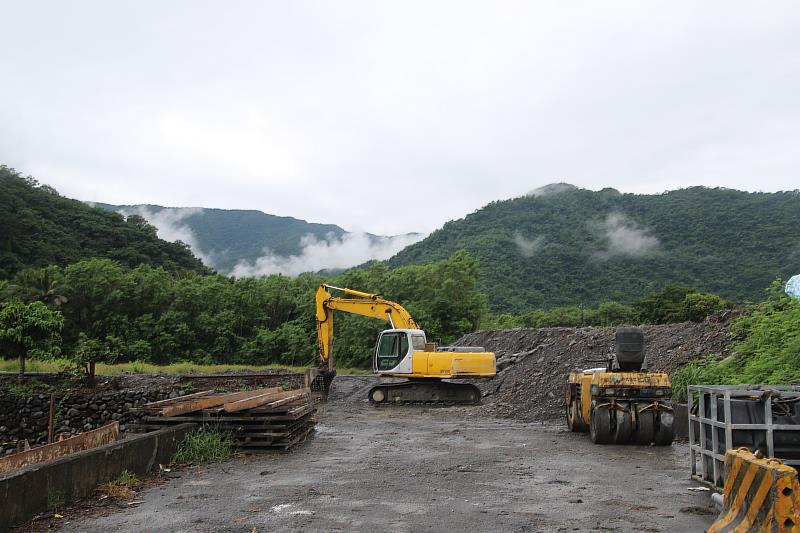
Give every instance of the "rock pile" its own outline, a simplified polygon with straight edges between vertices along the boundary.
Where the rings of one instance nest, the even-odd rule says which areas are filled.
[[[466,335],[457,341],[456,345],[481,346],[496,353],[498,373],[494,379],[475,383],[482,389],[484,409],[495,415],[520,419],[545,421],[563,418],[563,388],[568,374],[574,370],[605,366],[605,360],[614,344],[614,328],[553,328],[482,331]],[[650,369],[671,372],[692,359],[710,354],[728,356],[731,336],[728,326],[733,315],[728,314],[699,323],[687,323],[644,326],[647,360]]]

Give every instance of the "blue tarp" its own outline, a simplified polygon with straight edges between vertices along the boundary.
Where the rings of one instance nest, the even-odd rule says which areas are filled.
[[[800,275],[796,275],[788,280],[785,290],[786,294],[797,299],[800,299]]]

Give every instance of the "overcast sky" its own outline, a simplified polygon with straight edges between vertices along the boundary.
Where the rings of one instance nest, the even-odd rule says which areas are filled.
[[[769,191],[800,188],[800,3],[795,1],[467,2],[463,1],[187,2],[25,2],[2,0],[0,40],[0,161],[55,187],[66,196],[92,201],[254,209],[383,234],[431,230],[495,200],[518,196],[547,183],[564,181],[595,190],[609,185],[626,192],[655,192],[697,184]]]

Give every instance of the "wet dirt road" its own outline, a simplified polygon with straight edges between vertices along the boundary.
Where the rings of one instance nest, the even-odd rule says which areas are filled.
[[[541,531],[700,532],[711,524],[714,516],[708,513],[708,493],[691,493],[685,444],[666,448],[623,446],[592,446],[587,436],[567,432],[564,428],[489,418],[471,408],[438,408],[406,407],[375,409],[362,401],[373,378],[338,376],[330,402],[322,407],[316,436],[293,453],[253,455],[184,472],[181,477],[143,492],[141,504],[111,515],[70,521],[61,531],[255,532],[280,531],[453,531],[466,532]]]

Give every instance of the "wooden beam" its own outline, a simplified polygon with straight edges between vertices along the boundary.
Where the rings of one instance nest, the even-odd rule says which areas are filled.
[[[191,412],[223,405],[223,404],[258,396],[282,391],[281,387],[269,388],[225,394],[203,397],[168,406],[161,409],[161,414],[166,417],[177,416]]]
[[[270,402],[281,400],[295,395],[300,391],[305,391],[308,389],[300,389],[274,393],[265,394],[242,400],[226,403],[224,405],[224,410],[227,412],[236,412],[261,406]]]
[[[0,458],[0,474],[21,468],[25,466],[55,459],[62,456],[117,441],[119,434],[119,423],[115,421],[105,426],[80,434],[62,441],[38,447],[8,456]]]
[[[199,397],[206,396],[213,394],[214,390],[208,390],[173,398],[167,399],[148,403],[142,406],[144,408],[161,407],[159,406],[167,405],[191,398],[195,398]]]
[[[263,408],[273,408],[278,407],[299,399],[306,398],[308,395],[308,393],[304,392],[297,393],[299,394],[282,399],[272,402],[266,404],[261,406]]]

